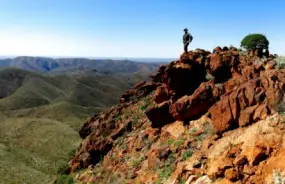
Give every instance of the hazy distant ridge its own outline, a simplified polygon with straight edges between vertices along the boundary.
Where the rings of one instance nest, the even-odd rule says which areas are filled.
[[[126,60],[97,59],[75,58],[65,58],[55,59],[44,57],[36,57],[23,56],[10,59],[4,59],[0,60],[0,67],[16,67],[21,69],[39,72],[48,73],[55,73],[76,72],[74,73],[85,71],[85,72],[89,71],[103,73],[132,73],[142,71],[153,71],[157,69],[160,65],[166,62],[161,62],[161,59],[153,59],[155,60],[147,59],[142,59],[143,62]]]

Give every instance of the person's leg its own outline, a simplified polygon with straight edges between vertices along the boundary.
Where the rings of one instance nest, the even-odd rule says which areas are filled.
[[[187,44],[184,44],[184,52],[187,53],[188,53],[188,47],[189,43],[185,43]]]

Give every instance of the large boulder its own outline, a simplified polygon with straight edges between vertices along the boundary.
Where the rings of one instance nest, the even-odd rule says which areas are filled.
[[[210,72],[215,78],[218,82],[223,82],[227,80],[232,77],[232,71],[236,71],[239,63],[238,56],[238,52],[232,51],[225,51],[221,52],[214,52],[209,59],[210,59],[209,64],[210,62],[209,68],[210,66]]]
[[[219,92],[223,90],[215,86],[213,81],[209,81],[209,82],[202,83],[198,89],[190,96],[185,96],[180,99],[170,106],[170,112],[175,119],[178,120],[182,121],[187,120],[191,120],[199,117],[208,111],[208,110],[218,99],[220,94]]]
[[[153,128],[158,128],[163,126],[174,122],[175,121],[174,119],[169,112],[170,102],[168,101],[166,101],[154,107],[152,107],[149,109],[147,109],[145,113],[148,118],[151,122],[152,129]]]
[[[169,96],[168,91],[165,85],[161,85],[163,86],[159,86],[156,90],[153,96],[154,101],[158,104],[159,104],[165,101],[169,100]]]
[[[130,101],[134,99],[138,99],[147,95],[151,92],[155,90],[159,85],[159,83],[153,82],[148,82],[144,81],[136,84],[129,90],[122,95],[120,99],[120,103],[125,103]]]
[[[178,63],[175,65],[166,69],[167,78],[168,78],[167,84],[167,88],[174,93],[177,99],[185,95],[189,95],[193,93],[205,79],[206,72],[205,68],[201,65],[195,62],[190,62],[192,63]]]

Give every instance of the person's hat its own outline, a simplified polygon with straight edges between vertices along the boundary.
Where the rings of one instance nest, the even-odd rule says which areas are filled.
[[[185,27],[184,31],[188,31],[187,27],[186,29]]]

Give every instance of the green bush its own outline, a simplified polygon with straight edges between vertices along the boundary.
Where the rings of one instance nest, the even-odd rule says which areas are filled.
[[[182,157],[184,161],[188,159],[188,158],[192,156],[193,153],[189,150],[187,150],[183,153]]]
[[[268,49],[269,43],[269,42],[265,35],[257,33],[253,34],[250,34],[243,38],[243,40],[241,42],[241,47],[245,48],[247,50],[254,50],[258,48],[263,49]]]
[[[283,69],[285,66],[285,57],[283,56],[284,57],[281,56],[276,58],[277,68],[279,69]]]
[[[71,176],[64,174],[63,175],[59,175],[57,180],[56,184],[73,184],[74,182],[73,178]]]

